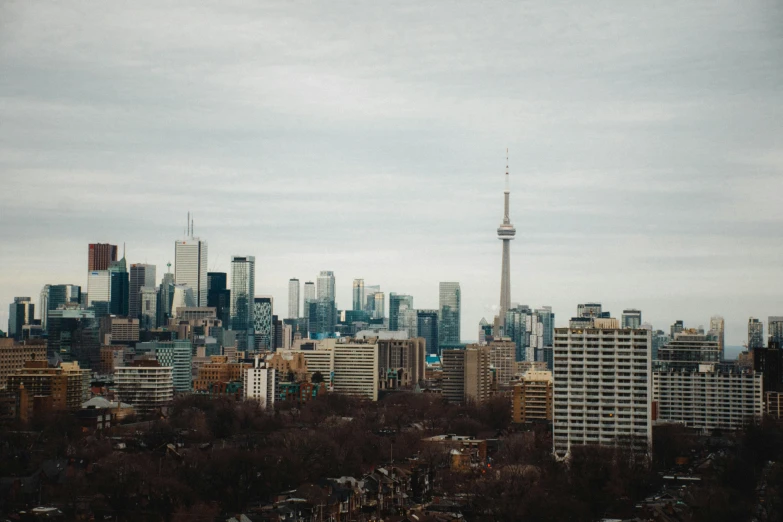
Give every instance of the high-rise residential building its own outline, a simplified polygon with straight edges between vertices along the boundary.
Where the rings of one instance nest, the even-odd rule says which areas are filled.
[[[232,256],[231,305],[231,329],[237,332],[237,349],[246,350],[253,346],[253,308],[255,289],[255,256]]]
[[[107,270],[111,262],[117,261],[118,249],[116,245],[96,243],[96,244],[88,244],[88,272]]]
[[[274,350],[273,327],[273,298],[269,296],[254,297],[253,314],[253,324],[255,344],[255,350]]]
[[[535,310],[535,314],[537,315],[539,321],[542,325],[542,330],[541,334],[543,347],[552,347],[554,342],[555,315],[551,306],[543,306]]]
[[[158,325],[157,321],[158,315],[158,291],[153,285],[152,287],[144,286],[139,290],[140,302],[140,328],[147,330],[155,329]]]
[[[21,340],[22,336],[23,326],[33,324],[35,315],[34,312],[35,308],[30,297],[15,297],[14,302],[10,305],[9,310],[8,336],[17,340]]]
[[[659,350],[659,360],[655,362],[652,374],[653,380],[653,399],[657,406],[658,420],[679,423],[691,428],[705,430],[720,429],[739,429],[748,423],[760,419],[763,410],[762,377],[761,373],[721,362],[722,351],[714,331],[707,333],[695,330],[684,330],[676,335],[674,339]]]
[[[221,320],[224,328],[230,327],[230,308],[231,304],[230,291],[227,285],[227,274],[223,272],[207,272],[207,306],[215,308],[217,318]]]
[[[724,317],[715,315],[711,317],[710,321],[710,325],[709,332],[716,336],[718,341],[721,354],[721,359],[725,359],[725,326]]]
[[[652,335],[652,357],[653,361],[658,360],[658,354],[661,348],[667,344],[671,339],[663,330],[655,330]]]
[[[512,396],[512,422],[516,423],[545,422],[551,422],[553,418],[553,377],[551,371],[531,370],[523,375],[519,383],[514,385]]]
[[[640,310],[632,309],[623,310],[621,318],[622,322],[621,324],[622,328],[633,329],[637,329],[641,327],[642,321],[642,314]]]
[[[308,281],[304,283],[303,290],[303,318],[309,318],[310,303],[315,301],[316,298],[315,285],[313,282]]]
[[[377,291],[372,293],[368,293],[366,297],[367,303],[367,309],[370,311],[372,319],[383,319],[385,316],[385,292]]]
[[[137,355],[146,354],[155,358],[162,367],[172,367],[173,389],[175,393],[188,393],[192,391],[192,369],[193,349],[190,340],[177,340],[165,342],[158,341],[139,343],[135,346]]]
[[[529,362],[544,361],[546,347],[550,353],[553,342],[554,322],[555,316],[550,307],[546,306],[533,311],[526,305],[518,305],[507,312],[505,324],[506,337],[512,340],[516,346],[515,358],[519,362],[524,361]],[[593,319],[586,319],[592,324]]]
[[[409,338],[415,338],[419,336],[417,327],[418,325],[417,314],[417,310],[410,308],[406,305],[402,304],[398,310],[397,325],[397,331],[401,331],[407,332]]]
[[[559,458],[567,458],[573,446],[589,444],[610,445],[623,445],[638,453],[649,455],[652,439],[651,384],[650,380],[652,339],[650,330],[642,330],[589,328],[585,329],[556,328],[554,350],[554,453]]]
[[[430,355],[438,355],[439,341],[438,314],[438,310],[417,310],[417,335],[425,340],[426,346],[426,353]]]
[[[459,282],[441,282],[439,285],[439,341],[441,344],[446,343],[460,343],[461,314],[461,292]]]
[[[129,275],[126,262],[124,255],[123,258],[118,261],[110,263],[108,271],[110,280],[110,305],[109,310],[111,314],[122,316],[129,316]]]
[[[365,288],[364,279],[354,279],[353,284],[352,291],[353,301],[353,305],[352,309],[355,311],[359,311],[364,310],[365,300]]]
[[[293,278],[289,280],[288,305],[288,319],[296,319],[300,317],[300,284],[298,278]]]
[[[39,314],[43,331],[46,331],[47,323],[47,319],[49,307],[49,297],[50,289],[52,285],[46,284],[42,289],[39,295],[39,302],[38,304]]]
[[[443,349],[441,355],[443,374],[443,395],[448,401],[457,403],[470,402],[477,404],[484,402],[490,397],[492,377],[490,358],[490,350],[489,346],[470,345],[463,349]]]
[[[510,196],[509,175],[508,165],[507,163],[505,177],[504,204],[504,214],[502,222],[497,231],[498,239],[502,241],[502,256],[501,279],[499,314],[499,320],[501,327],[506,318],[506,313],[511,307],[510,260],[510,241],[514,239],[516,231],[510,220],[509,200]]]
[[[399,329],[399,312],[401,307],[406,307],[404,308],[413,310],[413,297],[409,295],[395,293],[394,291],[389,294],[389,330],[396,331]]]
[[[277,392],[277,384],[280,377],[274,368],[269,367],[256,356],[252,367],[244,370],[243,389],[243,398],[246,400],[255,400],[259,402],[262,407],[269,409],[273,408]]]
[[[769,341],[777,344],[778,346],[783,347],[783,316],[768,316],[768,339]]]
[[[114,379],[116,387],[116,396],[118,401],[132,405],[136,411],[143,415],[158,411],[172,402],[174,393],[173,366],[160,366],[159,361],[153,360],[134,361],[132,365],[115,367]]]
[[[0,338],[0,390],[6,389],[6,380],[9,375],[23,368],[27,361],[46,361],[47,357],[47,349],[46,342],[38,339],[29,341],[17,342],[10,338]]]
[[[333,350],[333,388],[335,392],[363,397],[374,401],[378,400],[379,348],[377,343],[366,343],[350,342],[348,343],[335,343]]]
[[[406,340],[392,339],[377,339],[378,351],[378,376],[382,389],[416,386],[420,381],[424,380],[425,364],[426,359],[425,342],[423,338],[411,338]]]
[[[375,300],[373,294],[381,292],[379,285],[368,285],[364,287],[364,301],[362,302],[364,310],[369,313],[371,317],[375,317],[374,312],[375,314],[376,309],[375,304]],[[384,317],[383,309],[380,314],[380,317]]]
[[[598,318],[602,317],[602,305],[599,303],[585,303],[583,304],[578,304],[577,309],[577,317],[588,318]]]
[[[667,343],[658,350],[658,361],[656,368],[667,371],[675,371],[692,370],[699,364],[716,364],[721,362],[722,354],[717,337],[711,334],[700,333],[695,330],[689,329],[678,333]]]
[[[175,283],[189,286],[192,290],[198,307],[207,306],[207,292],[208,248],[207,242],[193,236],[191,231],[190,236],[175,242]]]
[[[317,281],[316,333],[320,335],[326,335],[334,333],[337,322],[337,313],[335,299],[335,277],[333,271],[321,271]]]
[[[516,368],[515,354],[516,348],[515,343],[508,338],[495,339],[487,345],[489,349],[491,367],[495,369],[495,376],[496,382],[500,385],[506,385],[511,381],[514,376]]]
[[[77,363],[63,363],[58,367],[49,368],[46,360],[30,360],[25,362],[22,368],[8,375],[7,380],[7,389],[16,395],[18,407],[18,414],[21,419],[26,420],[38,413],[35,409],[37,404],[48,402],[49,406],[41,409],[66,410],[79,410],[83,402],[89,399],[89,389],[90,375],[89,371],[81,369]]]
[[[763,348],[765,345],[763,331],[763,322],[756,318],[750,317],[748,323],[748,349],[751,350],[758,348]]]
[[[154,288],[156,285],[156,269],[155,265],[136,263],[130,265],[129,284],[128,310],[131,317],[140,317],[142,313],[141,307],[140,294],[142,287]]]

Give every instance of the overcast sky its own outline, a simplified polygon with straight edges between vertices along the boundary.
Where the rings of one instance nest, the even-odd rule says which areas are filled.
[[[437,308],[439,281],[460,281],[463,293],[462,338],[476,339],[479,319],[492,316],[499,300],[501,245],[495,231],[501,220],[505,147],[510,148],[511,217],[518,234],[512,245],[512,301],[554,308],[558,326],[566,325],[580,301],[599,301],[618,318],[623,308],[641,308],[644,319],[665,330],[678,318],[690,326],[707,325],[713,313],[726,316],[728,345],[745,341],[748,316],[783,315],[783,8],[780,1],[599,2],[268,2],[37,2],[0,0],[0,304],[0,329],[7,326],[8,305],[16,295],[37,297],[44,283],[86,284],[88,242],[126,243],[128,261],[157,264],[159,279],[185,227],[186,212],[194,212],[196,234],[208,241],[210,270],[230,271],[230,255],[256,255],[256,293],[274,295],[276,313],[287,313],[287,279],[315,280],[320,269],[336,272],[338,307],[351,307],[351,281],[358,276],[388,292],[411,293],[418,308]]]

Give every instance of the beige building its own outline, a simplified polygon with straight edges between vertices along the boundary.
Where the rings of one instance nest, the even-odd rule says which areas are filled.
[[[442,351],[443,379],[442,383],[443,395],[449,402],[469,402],[480,403],[486,401],[490,396],[492,380],[492,375],[490,365],[490,350],[488,346],[470,345],[463,349],[447,349]]]
[[[516,368],[515,353],[515,343],[507,338],[503,338],[505,339],[493,341],[488,344],[490,356],[490,364],[495,370],[495,379],[499,385],[507,385],[514,377]]]
[[[220,383],[239,382],[243,382],[245,370],[253,367],[252,363],[245,363],[229,362],[228,356],[222,355],[212,355],[208,363],[201,365],[198,370],[197,376],[194,382],[194,391],[211,391],[211,388]]]
[[[135,318],[112,316],[108,316],[101,319],[100,334],[100,340],[102,344],[107,345],[114,343],[120,343],[135,342],[139,341],[139,319]]]
[[[23,368],[9,375],[7,379],[8,390],[13,392],[16,397],[17,415],[24,421],[41,412],[36,411],[38,406],[43,410],[77,410],[81,408],[81,404],[89,398],[89,370],[80,369],[78,363],[64,363],[59,367],[50,369],[46,360],[26,362]]]
[[[360,396],[376,402],[378,398],[378,374],[379,368],[378,351],[378,344],[374,342],[368,342],[364,343],[356,341],[344,343],[336,343],[333,352],[333,391],[341,393]]]
[[[292,373],[295,381],[302,381],[309,380],[310,374],[308,371],[307,360],[303,352],[287,350],[279,350],[267,356],[266,363],[269,368],[274,368],[282,381],[286,380],[288,376]]]
[[[512,422],[517,423],[523,423],[541,421],[553,421],[553,377],[551,371],[528,371],[522,378],[520,382],[513,387],[512,402]]]
[[[17,343],[11,338],[0,338],[0,390],[5,389],[8,376],[22,369],[27,361],[46,361],[47,353],[47,346],[45,341],[39,339],[26,341],[23,343]]]

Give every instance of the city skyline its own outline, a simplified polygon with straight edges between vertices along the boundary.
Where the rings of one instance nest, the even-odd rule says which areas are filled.
[[[498,313],[497,226],[505,147],[510,147],[514,222],[517,229],[511,273],[511,300],[535,308],[550,304],[563,327],[578,303],[598,301],[617,318],[626,307],[642,310],[644,320],[665,331],[678,318],[688,326],[709,325],[711,315],[723,315],[728,347],[747,341],[747,318],[781,315],[780,231],[783,217],[775,199],[783,185],[776,108],[781,106],[780,37],[775,14],[755,3],[717,5],[695,2],[685,6],[559,7],[509,6],[503,16],[479,5],[439,11],[444,16],[433,26],[430,3],[382,11],[368,4],[350,13],[355,25],[344,28],[333,17],[334,6],[303,11],[288,5],[233,10],[224,5],[186,12],[191,32],[184,34],[150,22],[178,16],[178,11],[155,5],[107,6],[104,13],[58,5],[7,4],[1,10],[17,23],[4,25],[1,67],[8,72],[0,94],[8,102],[0,106],[0,175],[9,198],[3,211],[0,260],[0,329],[9,323],[7,305],[17,296],[37,297],[45,284],[76,284],[85,289],[88,243],[127,244],[127,262],[155,264],[159,278],[174,257],[173,242],[182,236],[181,217],[193,211],[197,235],[209,243],[208,270],[230,273],[230,255],[247,253],[258,258],[257,294],[273,295],[283,316],[290,277],[315,281],[321,269],[335,271],[337,307],[351,308],[351,280],[361,278],[389,292],[413,295],[418,308],[437,309],[440,281],[460,281],[462,296],[462,330],[469,341],[480,319]],[[406,24],[406,41],[386,29],[389,20]],[[146,27],[144,45],[138,46],[139,26]],[[56,259],[36,252],[43,243]]]

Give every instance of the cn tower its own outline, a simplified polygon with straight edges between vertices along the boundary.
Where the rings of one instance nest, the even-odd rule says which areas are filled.
[[[510,221],[509,212],[509,198],[510,194],[509,183],[508,156],[508,149],[507,152],[507,161],[505,177],[504,204],[504,215],[502,223],[497,230],[498,238],[503,242],[502,253],[502,267],[500,301],[499,320],[500,325],[505,326],[506,313],[510,308],[511,301],[510,286],[510,241],[514,239],[516,231]]]

